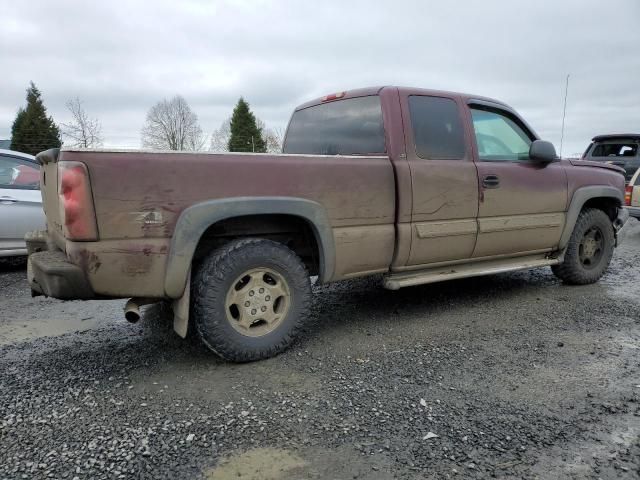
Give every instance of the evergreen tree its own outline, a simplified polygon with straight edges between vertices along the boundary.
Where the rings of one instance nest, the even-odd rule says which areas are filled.
[[[26,108],[20,108],[14,121],[12,127],[11,150],[18,151],[34,155],[47,149],[61,146],[61,141],[59,129],[54,122],[52,117],[48,116],[46,109],[41,98],[41,94],[32,81],[27,91],[27,104]]]
[[[250,111],[249,104],[241,97],[235,107],[231,118],[230,129],[231,133],[228,144],[228,150],[231,152],[253,152],[266,153],[266,143],[263,138],[262,133],[262,129],[258,127],[254,114]]]

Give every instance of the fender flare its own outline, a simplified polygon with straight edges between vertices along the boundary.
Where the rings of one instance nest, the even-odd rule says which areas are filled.
[[[559,249],[564,249],[567,245],[569,241],[578,217],[585,203],[589,200],[595,198],[605,198],[614,200],[620,207],[623,203],[624,195],[618,188],[611,186],[586,186],[577,189],[573,195],[568,209],[566,215],[566,220],[564,229],[559,242]]]
[[[335,265],[335,248],[333,234],[329,219],[323,206],[316,202],[301,198],[288,197],[264,196],[262,197],[236,197],[207,201],[190,206],[181,213],[176,224],[170,246],[164,284],[165,294],[170,298],[176,299],[182,296],[188,281],[193,255],[202,235],[212,225],[220,221],[231,218],[251,215],[272,214],[285,214],[301,218],[311,225],[319,250],[319,280],[325,283],[333,277]]]

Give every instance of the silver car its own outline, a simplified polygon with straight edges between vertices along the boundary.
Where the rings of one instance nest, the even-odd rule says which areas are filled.
[[[45,221],[40,190],[40,172],[39,165],[33,156],[9,150],[0,149],[0,257],[27,255],[27,251],[24,237],[27,232],[35,230],[43,230],[45,226]]]

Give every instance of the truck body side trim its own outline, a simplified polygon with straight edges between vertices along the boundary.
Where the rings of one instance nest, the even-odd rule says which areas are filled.
[[[531,214],[504,216],[483,218],[479,218],[479,229],[480,233],[503,232],[518,230],[549,228],[555,228],[562,225],[565,217],[564,213],[547,213],[543,214]]]
[[[418,237],[421,239],[445,237],[461,235],[475,235],[478,231],[478,223],[476,219],[469,219],[445,221],[435,221],[418,223],[415,225]]]

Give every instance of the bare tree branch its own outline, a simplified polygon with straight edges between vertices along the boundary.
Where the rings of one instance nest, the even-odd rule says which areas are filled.
[[[141,132],[143,147],[168,150],[202,150],[206,141],[196,115],[182,96],[177,95],[169,100],[165,99],[152,107],[148,112],[145,124]]]
[[[284,134],[283,130],[280,128],[263,128],[263,137],[266,143],[266,151],[273,154],[278,153],[282,153]]]
[[[231,135],[231,131],[230,126],[231,122],[231,118],[227,118],[221,125],[219,129],[215,130],[211,135],[210,146],[209,150],[213,152],[223,153],[229,151],[228,146],[229,139]]]
[[[62,123],[62,132],[64,136],[71,140],[71,144],[75,147],[90,148],[96,148],[102,146],[103,142],[101,123],[96,118],[89,118],[83,107],[82,101],[77,97],[66,102],[66,106],[72,115],[72,121],[69,123]]]

